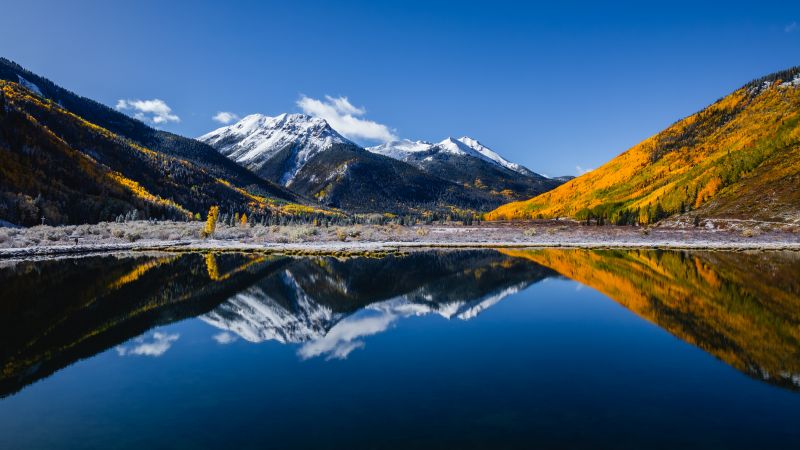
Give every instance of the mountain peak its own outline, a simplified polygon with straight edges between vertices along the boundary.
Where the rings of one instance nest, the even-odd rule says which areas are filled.
[[[227,157],[247,167],[261,166],[278,153],[288,148],[293,149],[294,159],[281,179],[281,183],[288,185],[305,162],[318,153],[328,149],[336,144],[354,144],[333,129],[325,119],[297,113],[284,113],[273,117],[257,114],[252,114],[231,125],[219,128],[197,139],[212,146]]]

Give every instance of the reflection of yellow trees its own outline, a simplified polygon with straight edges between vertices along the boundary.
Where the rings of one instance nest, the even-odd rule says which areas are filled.
[[[136,266],[132,270],[113,281],[108,286],[111,291],[118,289],[123,286],[136,281],[143,275],[154,268],[173,261],[179,257],[176,256],[171,256],[149,260]]]
[[[553,190],[526,201],[509,203],[486,215],[489,220],[543,218],[566,216],[582,219],[591,214],[609,221],[630,222],[635,220],[652,221],[666,214],[704,205],[711,199],[724,194],[727,202],[734,203],[740,200],[728,194],[762,184],[763,180],[781,180],[800,173],[800,152],[794,151],[800,144],[800,89],[773,86],[754,95],[744,88],[738,90],[701,111],[684,119],[626,151],[599,168],[572,180]],[[791,196],[796,182],[781,187],[779,195]]]
[[[229,271],[222,275],[220,273],[216,257],[214,253],[205,253],[205,263],[209,279],[216,281],[223,281],[238,273],[242,272],[255,264],[264,263],[267,259],[267,257],[263,255],[244,255],[244,262],[232,270]]]
[[[765,253],[751,254],[720,252],[664,252],[652,250],[621,251],[609,250],[548,249],[544,250],[501,250],[507,255],[525,258],[550,268],[569,278],[596,289],[640,316],[686,341],[702,348],[740,370],[783,384],[791,384],[791,376],[800,376],[800,281],[796,276],[800,262],[800,255],[791,252],[776,254]]]
[[[220,279],[219,272],[215,256],[211,253],[205,254],[205,262],[208,275],[210,279],[216,281]]]

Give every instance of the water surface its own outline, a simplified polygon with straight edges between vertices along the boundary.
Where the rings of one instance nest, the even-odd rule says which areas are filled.
[[[800,279],[800,254],[789,252],[719,252],[550,250],[479,250],[424,252],[381,258],[309,258],[244,254],[131,254],[0,264],[0,448],[537,448],[763,448],[800,446]]]

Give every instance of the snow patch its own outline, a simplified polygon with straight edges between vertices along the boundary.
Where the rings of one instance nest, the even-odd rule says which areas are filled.
[[[35,84],[22,77],[21,75],[17,75],[19,84],[41,97],[45,97],[39,87]]]

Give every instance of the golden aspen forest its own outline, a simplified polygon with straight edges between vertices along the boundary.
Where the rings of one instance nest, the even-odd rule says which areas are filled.
[[[528,200],[504,205],[485,215],[487,220],[509,220],[565,217],[611,224],[650,224],[673,215],[686,214],[695,216],[774,221],[792,220],[800,214],[800,68],[795,68],[751,82],[703,110],[684,119],[628,150],[597,169],[576,178],[553,190]]]

